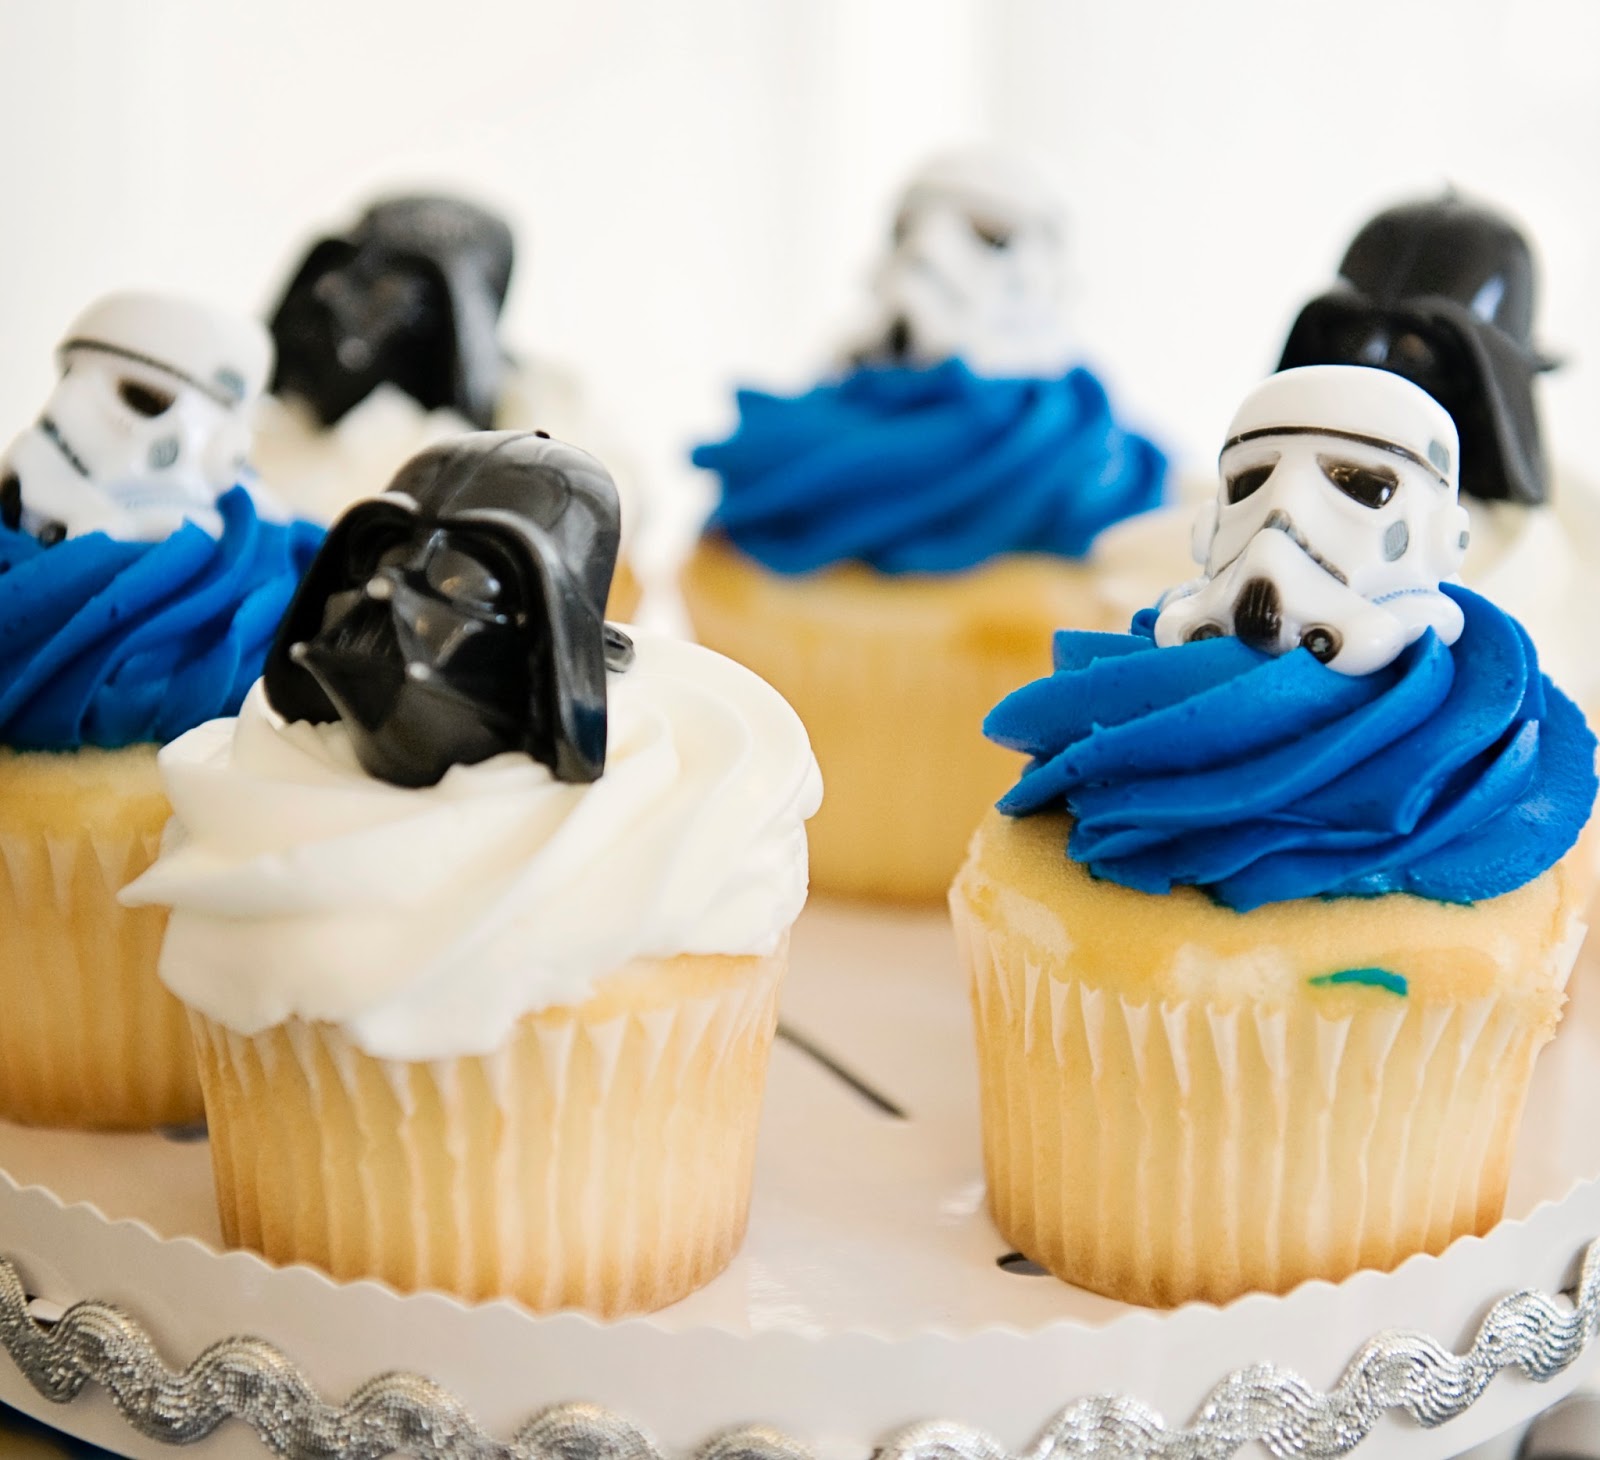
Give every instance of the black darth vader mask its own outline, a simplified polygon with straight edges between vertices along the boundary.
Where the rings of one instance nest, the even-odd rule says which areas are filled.
[[[1449,409],[1461,437],[1461,491],[1476,497],[1538,504],[1547,498],[1547,482],[1532,380],[1548,363],[1531,344],[1536,282],[1530,246],[1514,224],[1487,210],[1448,195],[1440,200],[1398,206],[1376,215],[1355,236],[1341,264],[1339,286],[1306,304],[1291,330],[1278,368],[1337,363],[1378,366],[1406,376]]]
[[[294,599],[268,657],[264,678],[268,702],[288,720],[344,721],[362,766],[373,776],[404,786],[434,785],[453,764],[472,764],[507,751],[523,751],[545,764],[563,782],[593,782],[604,770],[607,720],[606,668],[625,668],[632,646],[602,618],[620,541],[618,499],[612,479],[594,457],[539,434],[500,432],[459,437],[423,452],[402,468],[385,495],[355,505],[335,524]]]
[[[270,328],[278,351],[272,393],[301,397],[325,425],[332,426],[383,382],[399,387],[426,409],[452,408],[482,429],[492,425],[506,363],[496,334],[513,264],[511,231],[501,219],[461,199],[411,195],[375,204],[347,235],[322,239],[309,251],[273,315]]]

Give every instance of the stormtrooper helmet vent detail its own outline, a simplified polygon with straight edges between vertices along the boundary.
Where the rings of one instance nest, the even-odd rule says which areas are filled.
[[[1051,374],[1068,364],[1068,343],[1063,322],[1064,230],[1061,206],[1047,180],[1018,157],[996,151],[974,150],[936,159],[909,182],[897,206],[890,248],[875,273],[875,319],[855,357],[861,363],[929,365],[957,356],[983,375]]]
[[[1168,593],[1159,607],[1154,636],[1161,647],[1229,634],[1266,653],[1280,654],[1302,646],[1339,673],[1363,674],[1385,666],[1429,628],[1452,644],[1462,631],[1462,611],[1438,586],[1458,571],[1467,543],[1467,514],[1458,502],[1459,440],[1450,414],[1417,385],[1382,369],[1335,365],[1304,367],[1272,376],[1249,395],[1237,410],[1221,454],[1219,493],[1196,518],[1193,547],[1205,575]]]
[[[272,393],[304,400],[324,426],[334,426],[382,383],[398,387],[427,410],[451,408],[481,429],[492,426],[506,365],[497,332],[514,262],[511,229],[497,216],[464,200],[445,196],[417,195],[394,198],[372,206],[348,233],[321,239],[306,255],[272,316],[271,328],[279,356]]]
[[[1453,195],[1399,206],[1378,213],[1357,232],[1340,265],[1338,286],[1306,304],[1288,335],[1279,369],[1319,364],[1371,365],[1401,374],[1423,388],[1451,413],[1463,444],[1462,491],[1472,497],[1538,504],[1547,498],[1547,480],[1533,387],[1535,375],[1550,365],[1532,343],[1536,280],[1531,246],[1507,218]]]
[[[247,465],[252,413],[271,367],[272,343],[259,322],[188,299],[153,292],[108,295],[75,319],[57,353],[61,377],[36,423],[18,436],[0,462],[0,521],[50,542],[98,530],[130,541],[166,537],[188,519],[215,535],[222,530],[215,499],[238,482]]]
[[[435,785],[452,765],[471,764],[508,751],[525,751],[566,782],[590,782],[602,775],[607,750],[607,669],[626,669],[632,644],[603,618],[619,543],[619,505],[613,479],[593,456],[537,433],[497,432],[460,436],[422,452],[403,467],[383,496],[357,503],[334,525],[299,589],[267,659],[263,677],[269,703],[289,720],[343,721],[358,759],[371,775],[404,786]]]

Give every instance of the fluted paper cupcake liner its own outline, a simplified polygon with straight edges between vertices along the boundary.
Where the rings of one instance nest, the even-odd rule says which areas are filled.
[[[857,568],[798,581],[777,579],[720,544],[702,544],[684,579],[685,602],[701,642],[761,674],[794,706],[808,732],[826,785],[823,805],[808,825],[812,887],[822,892],[906,900],[942,899],[981,816],[1016,779],[1016,757],[983,739],[980,725],[1001,697],[1047,670],[1053,629],[1081,621],[1091,604],[1085,569],[1064,561],[1008,558],[950,578],[882,578]]]
[[[164,805],[137,794],[118,806],[112,789],[87,824],[47,827],[25,807],[11,806],[0,819],[0,1118],[35,1124],[108,1128],[135,1128],[199,1121],[203,1106],[184,1009],[158,980],[157,959],[167,917],[163,909],[125,909],[117,902],[118,891],[148,866],[155,854],[165,816]]]
[[[205,1090],[217,1191],[225,1239],[279,1262],[309,1261],[341,1279],[380,1278],[403,1290],[440,1287],[472,1299],[511,1295],[539,1312],[575,1306],[600,1315],[652,1310],[686,1295],[725,1267],[744,1236],[764,1080],[783,958],[679,958],[655,966],[670,996],[656,988],[643,1004],[617,1013],[614,1000],[528,1015],[506,1046],[487,1056],[409,1063],[374,1059],[332,1026],[294,1022],[247,1037],[196,1014],[194,1028]]]
[[[1548,1024],[1508,999],[1429,1003],[1396,999],[1332,1018],[1307,1003],[1223,1008],[1184,998],[1145,1004],[1074,979],[1041,960],[1037,944],[983,921],[958,893],[952,900],[977,1026],[986,1173],[991,1214],[1008,1241],[1068,1282],[1129,1301],[1166,1306],[1194,1299],[1222,1302],[1251,1290],[1285,1292],[1311,1276],[1335,1281],[1361,1268],[1390,1269],[1415,1252],[1439,1253],[1460,1235],[1486,1232],[1501,1216],[1515,1136],[1538,1050],[1549,1037]],[[1575,958],[1581,932],[1561,956]]]

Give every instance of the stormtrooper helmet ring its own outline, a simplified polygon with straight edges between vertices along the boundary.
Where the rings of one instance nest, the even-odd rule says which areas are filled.
[[[868,363],[928,366],[958,356],[983,375],[1023,375],[1055,372],[1067,363],[1069,350],[1062,318],[1064,259],[1062,210],[1048,179],[1019,157],[995,151],[971,150],[935,159],[914,176],[899,199],[889,248],[878,267],[874,281],[875,318],[857,357]]]
[[[214,534],[222,529],[214,501],[242,478],[251,437],[251,415],[270,368],[273,348],[266,332],[258,322],[182,297],[151,293],[120,293],[101,299],[78,316],[58,350],[60,379],[36,422],[19,436],[0,459],[0,520],[50,543],[97,530],[128,540],[158,540],[191,520]]]
[[[1397,375],[1364,366],[1315,366],[1282,372],[1263,383],[1239,406],[1221,455],[1218,493],[1196,519],[1193,547],[1205,574],[1167,594],[1160,604],[1154,635],[1162,647],[1229,634],[1266,653],[1281,654],[1302,646],[1337,672],[1362,675],[1384,666],[1430,628],[1448,645],[1462,632],[1462,611],[1438,586],[1457,572],[1467,543],[1467,515],[1458,502],[1458,442],[1449,412],[1417,386]]]

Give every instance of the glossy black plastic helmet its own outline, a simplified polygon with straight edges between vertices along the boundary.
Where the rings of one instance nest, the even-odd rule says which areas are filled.
[[[420,195],[394,198],[372,206],[348,233],[319,240],[303,260],[269,322],[278,354],[271,391],[304,399],[324,425],[333,425],[383,382],[397,386],[428,410],[451,407],[480,429],[492,426],[506,365],[497,332],[513,266],[511,229],[499,217],[462,199]]]
[[[472,764],[509,750],[525,751],[566,782],[593,782],[604,770],[607,726],[606,668],[625,665],[629,645],[603,618],[619,545],[619,502],[611,476],[592,456],[538,433],[496,432],[458,437],[422,452],[403,467],[384,495],[356,504],[335,523],[290,606],[267,660],[264,677],[267,700],[287,720],[344,721],[361,764],[374,776],[406,786],[433,785],[454,764]]]
[[[1405,376],[1427,390],[1451,412],[1461,438],[1461,491],[1479,498],[1541,503],[1549,492],[1538,415],[1533,396],[1533,377],[1550,364],[1531,343],[1536,289],[1533,255],[1523,234],[1505,217],[1454,196],[1407,204],[1381,211],[1358,232],[1341,262],[1337,287],[1306,304],[1290,331],[1278,368],[1337,363],[1378,366]]]

